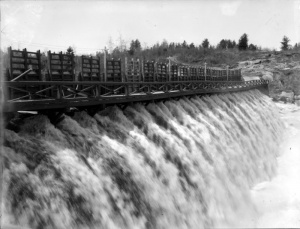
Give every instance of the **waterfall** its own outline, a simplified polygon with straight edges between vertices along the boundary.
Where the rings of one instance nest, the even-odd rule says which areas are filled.
[[[154,229],[161,228],[173,228],[236,227],[255,226],[256,208],[251,199],[250,188],[259,182],[271,179],[276,174],[276,159],[283,126],[279,118],[277,109],[268,97],[255,90],[250,91],[189,98],[147,104],[135,104],[124,109],[110,107],[91,117],[84,111],[75,113],[73,117],[68,116],[54,127],[46,116],[38,115],[26,118],[21,125],[18,133],[8,130],[4,131],[4,216],[3,223],[27,226],[31,228],[109,228],[140,228]]]

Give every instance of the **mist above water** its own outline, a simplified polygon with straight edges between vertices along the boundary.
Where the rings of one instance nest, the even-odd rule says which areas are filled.
[[[37,228],[154,228],[181,228],[222,227],[254,227],[258,211],[251,200],[250,189],[257,183],[268,180],[276,174],[276,156],[283,126],[279,118],[277,108],[263,95],[257,90],[252,91],[191,98],[154,103],[148,105],[136,104],[122,110],[117,107],[108,108],[92,117],[84,112],[78,112],[72,117],[68,116],[56,126],[52,125],[46,116],[41,115],[27,118],[18,133],[8,130],[4,131],[5,166],[4,207],[4,224],[15,224]]]

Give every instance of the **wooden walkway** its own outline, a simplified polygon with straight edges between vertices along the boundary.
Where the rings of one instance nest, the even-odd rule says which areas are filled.
[[[6,91],[4,93],[4,112],[28,111],[51,110],[67,109],[73,107],[88,107],[100,105],[115,104],[123,104],[137,102],[143,102],[166,99],[184,96],[190,96],[204,94],[224,93],[249,90],[256,88],[268,88],[268,80],[253,80],[251,81],[179,81],[155,82],[116,82],[84,81],[75,82],[67,81],[29,81],[2,82]],[[22,92],[20,97],[18,97],[18,91]]]

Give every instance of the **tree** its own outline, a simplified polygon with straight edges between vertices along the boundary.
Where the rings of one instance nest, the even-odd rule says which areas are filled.
[[[186,41],[184,40],[183,44],[182,42],[182,47],[185,48],[189,47],[188,46]]]
[[[236,42],[234,40],[232,43],[232,47],[235,48],[236,46]]]
[[[281,50],[288,50],[290,47],[289,43],[290,39],[288,37],[284,36],[282,41],[281,44]]]
[[[257,46],[252,44],[253,43],[251,43],[248,48],[248,49],[252,51],[256,51],[257,50]]]
[[[195,47],[194,43],[191,43],[189,46],[190,49],[194,49]]]
[[[74,50],[70,45],[67,50],[66,54],[72,55],[73,54],[74,56]]]
[[[226,49],[227,48],[227,44],[226,40],[222,39],[218,45],[216,46],[220,49]]]
[[[135,51],[140,51],[141,49],[141,44],[139,40],[137,39],[135,40],[133,40],[131,41],[129,51],[128,51],[130,55],[133,55],[137,52]]]
[[[128,51],[130,55],[134,55],[135,51],[135,42],[133,39],[130,44],[130,46],[129,51]]]
[[[204,48],[208,48],[209,47],[209,43],[208,39],[204,39],[202,43],[202,47]]]
[[[230,49],[234,48],[236,44],[235,45],[235,41],[231,41],[230,39],[228,40],[227,41],[227,48],[231,48]]]
[[[226,40],[228,39],[222,39],[217,46],[217,48],[222,49],[230,49],[235,47],[236,46],[235,41],[231,41],[230,39]]]
[[[161,46],[164,52],[167,52],[168,51],[168,47],[169,45],[166,39],[163,39],[162,44],[161,42]]]
[[[119,34],[118,43],[118,49],[121,53],[122,52],[126,51],[127,47],[127,43],[123,38],[121,34]]]
[[[248,35],[245,33],[240,37],[238,45],[239,50],[246,50],[248,47]]]
[[[109,36],[107,43],[109,53],[112,53],[114,49],[115,45],[111,36]]]
[[[295,44],[293,48],[294,50],[298,50],[300,47],[300,43],[295,43]]]
[[[135,49],[137,50],[141,50],[141,44],[139,40],[137,38],[135,41]]]
[[[170,49],[174,50],[175,48],[175,44],[176,43],[172,42],[169,44],[169,49]]]

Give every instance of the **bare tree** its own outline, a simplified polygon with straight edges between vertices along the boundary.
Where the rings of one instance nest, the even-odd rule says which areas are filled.
[[[111,54],[114,49],[115,45],[113,41],[111,36],[109,36],[107,43],[108,50],[109,54],[110,52]]]
[[[119,36],[117,40],[118,44],[118,50],[121,52],[125,52],[127,49],[127,41],[123,39],[122,35],[120,33]]]

